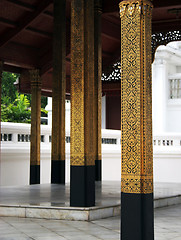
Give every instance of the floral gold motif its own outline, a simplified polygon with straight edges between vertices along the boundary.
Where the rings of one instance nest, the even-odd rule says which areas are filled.
[[[124,14],[120,14],[121,20],[121,100],[122,98],[121,107],[122,152],[122,174],[121,188],[124,193],[153,193],[153,165],[152,142],[152,116],[151,71],[151,61],[152,57],[151,52],[151,16],[152,6],[150,1],[144,0],[138,1],[125,1],[120,3],[120,9],[124,8]]]

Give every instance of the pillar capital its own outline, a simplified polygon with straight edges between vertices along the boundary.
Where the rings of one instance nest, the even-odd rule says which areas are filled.
[[[33,70],[29,70],[30,77],[31,83],[32,88],[33,86],[40,87],[41,87],[41,80],[40,73],[39,69],[31,69]]]
[[[98,14],[102,14],[102,0],[94,0],[94,11],[100,13]]]
[[[127,12],[129,13],[130,17],[134,15],[137,11],[140,15],[150,14],[152,10],[153,6],[150,0],[126,0],[128,1],[124,1],[120,2],[119,6],[120,10],[120,18],[122,18],[125,14]]]

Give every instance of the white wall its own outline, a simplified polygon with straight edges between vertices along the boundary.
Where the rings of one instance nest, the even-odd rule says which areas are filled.
[[[102,99],[102,129],[106,129],[106,96],[103,96]]]
[[[30,142],[17,142],[18,134],[30,134],[30,125],[28,124],[6,123],[2,123],[2,135],[7,134],[12,134],[12,141],[1,141],[1,150],[0,173],[0,185],[4,186],[23,185],[29,185],[30,159]],[[120,131],[114,130],[110,130],[102,129],[102,137],[108,139],[115,139],[117,142],[117,144],[102,144],[102,153],[103,157],[102,168],[102,174],[103,180],[120,180],[121,172],[120,163],[121,165],[121,152],[120,139],[121,135]],[[51,169],[51,144],[49,141],[49,137],[51,134],[51,128],[45,125],[41,125],[41,133],[44,137],[45,141],[41,143],[41,151],[40,174],[40,183],[50,183]],[[66,182],[70,182],[70,143],[66,143]],[[70,136],[70,131],[66,130],[66,136]]]
[[[13,136],[12,141],[5,141],[1,142],[0,182],[0,185],[4,186],[21,185],[28,185],[29,183],[30,150],[30,142],[20,142],[16,141],[18,132],[20,134],[29,134],[30,130],[30,124],[2,123],[2,134],[12,134]],[[173,133],[158,134],[154,136],[154,146],[153,150],[154,162],[154,182],[170,182],[181,183],[181,176],[180,172],[181,168],[181,134]],[[102,137],[108,139],[115,139],[117,144],[102,144],[102,179],[108,181],[120,181],[121,177],[121,144],[120,146],[121,131],[117,130],[112,130],[102,129]],[[41,143],[41,167],[40,165],[41,173],[41,183],[50,183],[51,169],[51,144],[48,140],[51,133],[51,128],[48,126],[41,126],[41,133],[45,138],[45,142]],[[70,182],[70,143],[66,143],[66,182]],[[70,132],[66,132],[66,136],[70,136]]]
[[[167,85],[165,80],[167,77],[167,64],[165,60],[163,59],[155,59],[155,60],[152,66],[152,101],[153,121],[153,132],[157,133],[158,132],[162,132],[166,131],[166,124],[167,114],[166,110],[167,96],[167,91],[166,93]]]
[[[155,56],[155,60],[152,66],[152,79],[153,111],[153,132],[156,134],[162,132],[181,132],[181,99],[170,99],[170,92],[169,79],[181,79],[181,42],[174,42],[169,44],[166,46],[160,46],[157,50]]]

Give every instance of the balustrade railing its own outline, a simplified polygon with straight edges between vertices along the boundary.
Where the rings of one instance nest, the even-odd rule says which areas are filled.
[[[30,142],[31,137],[30,132],[30,126],[29,124],[25,124],[13,123],[2,122],[1,125],[1,142],[12,143],[25,143]],[[109,130],[103,129],[102,132],[102,144],[116,145],[120,145],[120,131],[114,130]],[[50,144],[51,142],[51,130],[50,126],[46,125],[41,125],[41,142],[43,143]],[[66,136],[65,141],[68,145],[70,142],[70,131],[66,131]]]
[[[29,170],[30,148],[30,124],[6,123],[1,123],[1,172],[0,177],[1,181],[0,185],[8,186],[17,185],[25,185],[29,184]],[[181,166],[181,133],[164,133],[160,134],[154,135],[153,140],[154,174],[154,179],[158,182],[181,182],[180,170]],[[102,129],[102,172],[103,180],[107,181],[111,180],[115,181],[120,180],[121,176],[121,131],[115,130]],[[50,183],[51,169],[51,130],[50,126],[41,125],[41,183]],[[66,139],[65,137],[66,145],[66,182],[70,182],[70,143],[71,139],[70,135],[70,131],[66,131]],[[171,176],[170,171],[175,173]]]
[[[25,124],[13,123],[2,122],[1,125],[1,141],[3,144],[8,143],[18,143],[16,144],[23,143],[29,143],[31,138],[30,131],[30,126],[29,124]],[[160,134],[154,135],[153,140],[153,147],[181,147],[181,134],[179,133],[164,133]],[[102,144],[117,146],[121,144],[121,132],[118,130],[114,130],[102,129]],[[51,144],[51,127],[47,125],[42,125],[41,128],[41,142],[44,144]],[[66,135],[65,142],[69,145],[71,140],[70,135],[70,131],[66,131]]]
[[[153,146],[156,147],[181,147],[181,133],[162,133],[164,134],[160,134],[154,135]]]

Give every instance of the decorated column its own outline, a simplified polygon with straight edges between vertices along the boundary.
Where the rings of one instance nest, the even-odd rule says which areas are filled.
[[[40,184],[40,143],[41,137],[40,133],[41,113],[41,81],[39,73],[39,70],[30,70],[31,86],[31,92],[32,96],[31,103],[31,139],[30,158],[30,184]]]
[[[71,5],[71,143],[71,158],[70,156],[71,165],[70,200],[70,206],[79,206],[83,207],[88,206],[94,206],[95,202],[95,135],[93,99],[94,99],[94,0],[72,0]]]
[[[53,75],[52,98],[52,154],[51,177],[51,183],[60,183],[65,184],[65,105],[66,83],[66,63],[65,65],[66,57],[66,0],[54,0],[54,33],[53,38],[54,36],[53,43]]]
[[[94,97],[94,114],[96,140],[95,145],[96,149],[95,164],[95,180],[97,181],[101,181],[102,177],[102,152],[101,148],[102,144],[101,127],[102,122],[101,120],[102,110],[101,106],[102,100],[102,84],[101,80],[102,74],[102,51],[101,30],[101,24],[102,4],[102,0],[95,0],[94,17],[94,51],[95,67],[94,69],[95,73],[94,80],[95,84],[94,86],[95,90]]]
[[[151,50],[151,31],[152,5],[150,1],[146,0],[132,0],[128,1],[124,1],[120,3],[121,31],[121,97],[122,101],[121,106],[122,156],[121,191],[121,240],[154,240],[153,212],[153,163],[152,140],[152,115],[151,70],[151,63],[152,59]]]

